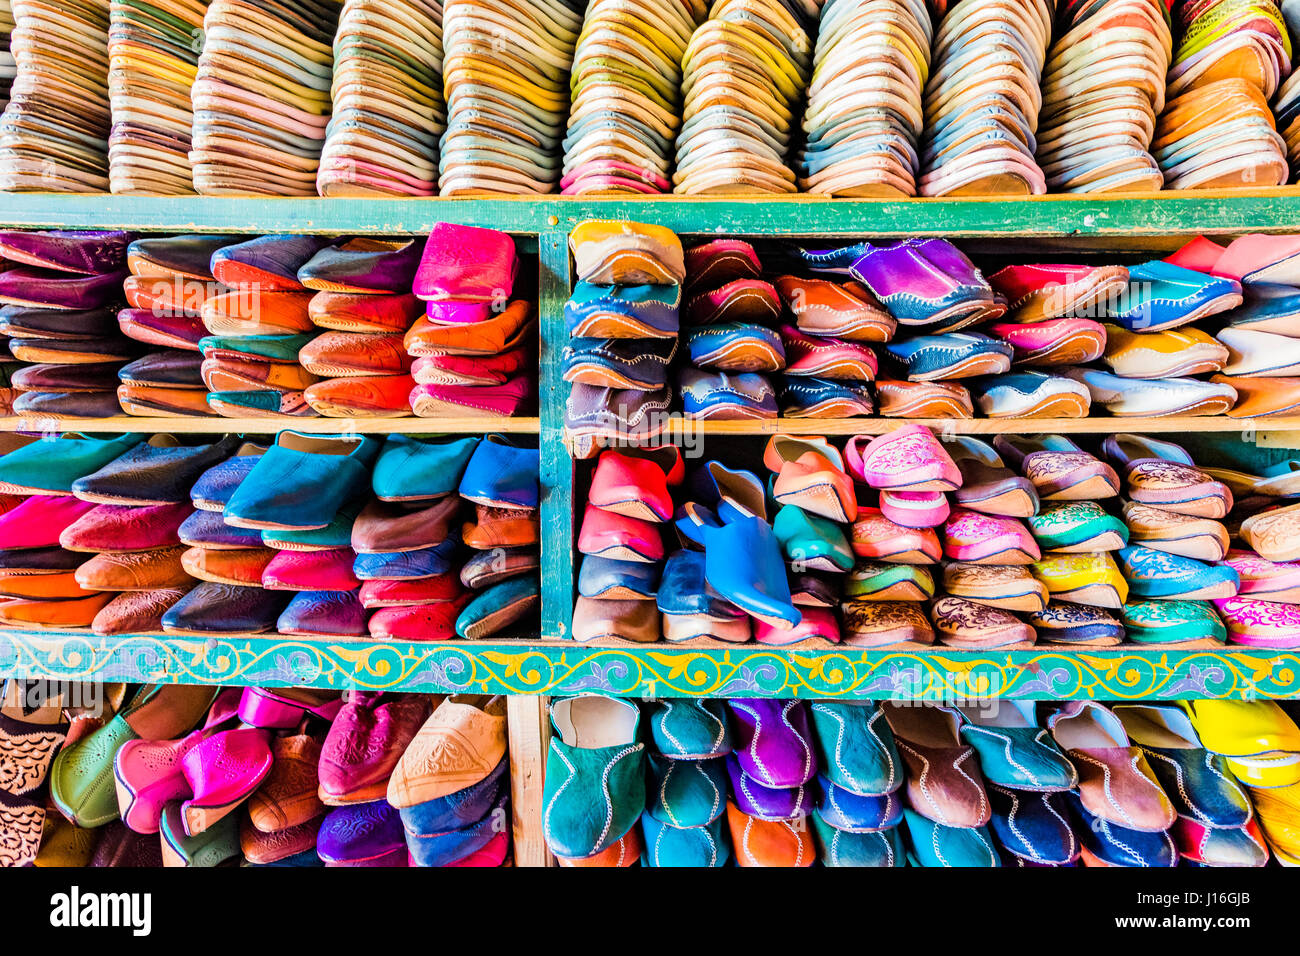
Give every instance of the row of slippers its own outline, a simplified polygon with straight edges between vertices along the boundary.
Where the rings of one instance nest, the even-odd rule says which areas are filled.
[[[859,416],[970,418],[977,409],[990,417],[1080,417],[1097,405],[1118,416],[1225,415],[1244,417],[1288,413],[1300,397],[1300,325],[1300,248],[1295,237],[1244,235],[1225,247],[1200,237],[1164,259],[1133,265],[1038,264],[1005,266],[987,277],[959,250],[946,240],[907,240],[887,247],[864,243],[832,250],[783,249],[775,258],[810,277],[784,273],[766,279],[758,251],[743,239],[715,239],[683,251],[679,238],[662,227],[624,221],[579,223],[570,239],[579,278],[564,311],[570,340],[564,352],[564,377],[573,384],[566,415],[567,434],[582,458],[594,454],[601,439],[654,440],[675,411],[671,375],[684,325],[687,366],[678,372],[683,416],[689,419]],[[1194,325],[1221,322],[1217,337]],[[780,404],[770,374],[780,373]]]
[[[14,99],[5,122],[10,153],[0,172],[8,189],[87,192],[369,196],[569,193],[702,194],[810,192],[850,196],[978,195],[1206,188],[1286,183],[1288,147],[1268,103],[1290,72],[1291,44],[1283,14],[1271,0],[1177,4],[1174,18],[1156,0],[1102,0],[1065,9],[1054,31],[1052,3],[992,8],[975,0],[940,5],[908,0],[718,6],[714,10],[592,4],[584,12],[559,2],[490,6],[404,0],[385,20],[372,0],[320,0],[281,10],[250,9],[234,0],[104,10],[82,3],[56,11],[20,0],[13,4]],[[89,73],[71,68],[73,44],[91,57]],[[1288,130],[1291,86],[1285,86],[1277,110]],[[802,119],[805,147],[790,155]],[[58,108],[39,102],[38,87]]]
[[[640,642],[697,638],[784,644],[811,639],[876,647],[941,642],[966,649],[1027,646],[1038,639],[1084,647],[1133,643],[1214,646],[1228,640],[1249,646],[1290,648],[1300,639],[1296,559],[1300,557],[1300,506],[1285,503],[1300,491],[1290,461],[1255,476],[1234,468],[1202,468],[1177,444],[1124,433],[1105,439],[1100,460],[1062,436],[1000,436],[992,446],[966,436],[944,444],[923,426],[910,425],[874,439],[850,438],[842,452],[822,439],[774,435],[762,456],[771,480],[710,460],[688,475],[675,446],[603,451],[593,470],[576,548],[583,555],[573,622],[576,639],[618,638]],[[683,547],[669,555],[660,528],[672,520]]]
[[[509,781],[504,698],[499,697],[398,695],[354,691],[344,695],[307,689],[219,688],[145,685],[113,712],[71,716],[51,700],[36,708],[7,707],[0,719],[0,736],[7,740],[39,734],[40,742],[31,758],[41,773],[7,781],[3,791],[6,864],[86,865],[104,842],[111,865],[222,866],[501,866],[510,851]],[[466,741],[474,746],[435,762],[429,756]],[[24,688],[15,680],[7,689],[6,703]]]
[[[536,323],[532,289],[520,283],[528,299],[513,299],[519,264],[512,238],[503,232],[442,224],[421,241],[279,235],[254,238],[194,235],[139,240],[124,232],[7,232],[0,236],[0,254],[16,264],[0,273],[0,332],[8,336],[9,369],[10,403],[16,413],[58,419],[115,415],[221,415],[239,417],[445,415],[493,416],[517,414],[535,404]]]
[[[493,437],[438,443],[395,435],[388,439],[312,436],[283,431],[268,448],[230,436],[211,444],[183,445],[169,435],[99,440],[70,434],[56,440],[16,439],[0,463],[5,512],[0,516],[1,618],[11,626],[56,628],[89,627],[100,633],[253,633],[273,631],[305,637],[359,637],[418,640],[485,637],[515,627],[526,629],[538,606],[538,452]]]
[[[1273,856],[1285,865],[1300,865],[1293,818],[1300,807],[1300,732],[1287,712],[1271,701],[1219,701],[1105,706],[1089,700],[1049,706],[1039,715],[1032,701],[995,700],[955,707],[903,703],[752,699],[663,701],[641,706],[621,698],[592,695],[553,701],[542,816],[544,838],[563,866],[658,866],[801,866],[1140,866],[1264,866]]]

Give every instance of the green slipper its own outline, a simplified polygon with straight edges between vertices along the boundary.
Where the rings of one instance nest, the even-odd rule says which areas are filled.
[[[653,754],[649,756],[652,785],[647,810],[655,819],[675,828],[703,826],[719,819],[725,808],[727,789],[726,773],[722,758],[703,760],[672,760]]]
[[[1034,537],[1043,551],[1066,552],[1096,552],[1117,550],[1128,544],[1128,529],[1123,521],[1107,512],[1096,501],[1075,501],[1046,506],[1037,514],[1026,519]]]
[[[1149,600],[1124,605],[1121,615],[1129,640],[1142,644],[1166,644],[1205,640],[1224,643],[1227,637],[1226,629],[1212,605],[1207,601],[1177,600]]]
[[[192,837],[186,834],[180,802],[171,802],[165,808],[159,821],[164,865],[176,867],[216,867],[226,862],[240,858],[242,854],[239,833],[239,814],[228,814],[206,830]]]
[[[659,701],[650,717],[650,724],[652,739],[658,752],[667,758],[677,760],[697,760],[725,756],[733,750],[730,731],[721,700],[686,698]]]
[[[844,596],[846,600],[859,599],[885,601],[923,601],[933,597],[935,592],[934,580],[929,570],[920,565],[907,565],[873,561],[859,560],[854,566],[844,585]]]
[[[893,827],[886,830],[866,832],[855,832],[840,830],[830,826],[817,814],[812,814],[811,818],[820,851],[819,858],[824,866],[847,867],[902,867],[908,865],[900,827]]]
[[[802,569],[841,572],[849,571],[854,562],[854,555],[840,526],[829,519],[811,513],[792,505],[787,505],[778,512],[772,524],[772,530],[781,545],[788,562]]]

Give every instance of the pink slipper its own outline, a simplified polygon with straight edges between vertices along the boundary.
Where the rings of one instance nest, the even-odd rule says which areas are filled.
[[[961,486],[961,473],[939,441],[927,427],[917,424],[909,424],[870,440],[863,436],[856,436],[849,440],[845,452],[850,474],[871,487],[881,489],[915,491],[953,491]]]
[[[840,631],[837,617],[832,609],[821,607],[803,607],[801,622],[792,628],[779,629],[758,619],[754,619],[754,638],[757,643],[771,645],[785,645],[797,643],[809,639],[820,639],[836,643],[840,643]]]
[[[1227,629],[1229,642],[1243,646],[1276,649],[1300,649],[1300,606],[1236,596],[1213,601]]]
[[[1300,604],[1300,562],[1275,562],[1267,560],[1250,550],[1231,549],[1222,563],[1236,570],[1240,580],[1238,596],[1259,600],[1288,604]]]
[[[964,509],[956,509],[944,525],[944,554],[951,559],[977,564],[1016,565],[1028,565],[1042,558],[1039,546],[1028,530],[1018,519],[984,514]]]
[[[885,490],[880,492],[880,509],[884,516],[900,525],[910,528],[932,528],[943,524],[950,514],[950,505],[944,492],[934,491],[927,492]]]

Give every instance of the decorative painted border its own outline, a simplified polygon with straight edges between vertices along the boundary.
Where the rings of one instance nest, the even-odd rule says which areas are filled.
[[[142,635],[104,637],[75,633],[0,631],[0,675],[61,680],[191,683],[529,695],[561,695],[592,691],[639,697],[725,696],[944,699],[984,697],[1039,699],[1097,698],[1101,699],[1300,698],[1300,653],[1237,649],[1206,651],[1127,650],[1089,653],[1037,650],[983,654],[936,651],[906,653],[849,649],[693,648],[666,646],[592,646],[563,641],[389,643],[252,637],[211,639]]]

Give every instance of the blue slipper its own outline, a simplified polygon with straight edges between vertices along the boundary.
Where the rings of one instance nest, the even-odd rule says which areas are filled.
[[[1235,596],[1240,586],[1238,572],[1228,565],[1212,565],[1190,558],[1138,546],[1121,548],[1118,554],[1120,569],[1128,582],[1131,596],[1136,599],[1191,600],[1210,600]]]
[[[900,828],[896,826],[888,829],[871,832],[856,832],[837,829],[818,816],[813,816],[812,823],[819,847],[819,858],[824,866],[843,867],[900,867],[908,865]]]
[[[990,826],[1004,848],[1018,858],[1040,865],[1062,866],[1073,863],[1080,855],[1080,844],[1069,821],[1068,805],[1061,793],[1029,792],[1010,789],[990,784],[988,790],[992,811]]]
[[[731,851],[728,832],[721,817],[703,826],[679,828],[667,824],[646,813],[640,818],[644,841],[643,864],[652,867],[723,867],[730,861]]]
[[[889,793],[874,795],[860,795],[836,785],[824,775],[818,775],[821,797],[815,812],[829,825],[838,830],[854,832],[872,832],[897,826],[903,820],[903,804],[900,793],[902,779],[898,781],[900,787]]]

